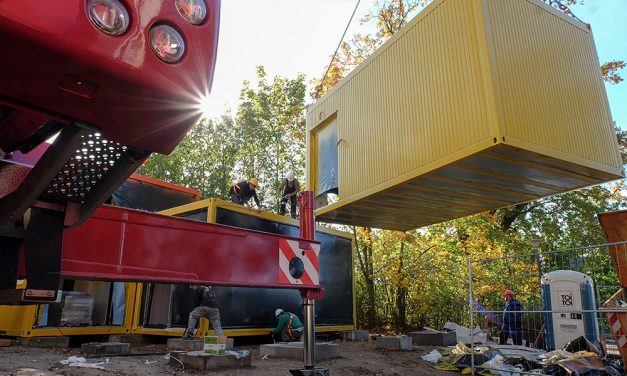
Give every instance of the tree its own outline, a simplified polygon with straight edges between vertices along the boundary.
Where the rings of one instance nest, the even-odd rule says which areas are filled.
[[[356,243],[357,292],[358,311],[367,314],[359,317],[366,326],[373,327],[385,322],[413,326],[441,326],[446,319],[467,324],[468,304],[465,300],[468,278],[467,259],[474,260],[532,254],[529,239],[541,237],[546,241],[540,247],[545,250],[603,243],[604,239],[596,218],[597,213],[624,207],[626,187],[622,181],[567,193],[534,202],[521,204],[450,221],[416,231],[402,233],[352,227]],[[357,35],[347,42],[342,43],[337,56],[331,63],[326,77],[315,81],[314,99],[320,98],[405,24],[410,14],[430,1],[388,1],[375,3],[375,7],[360,22],[375,22],[376,32],[372,35]],[[533,258],[522,256],[507,263],[476,262],[472,279],[491,282],[473,287],[477,298],[484,301],[500,302],[503,289],[514,284],[528,304],[538,303],[537,286],[541,265]],[[607,82],[617,83],[622,80],[618,72],[626,65],[621,61],[603,63],[603,74]],[[572,16],[571,8],[577,1],[543,0],[548,4],[557,8]],[[615,127],[624,161],[627,161],[627,132]]]
[[[214,197],[226,198],[232,181],[232,173],[236,160],[236,153],[238,146],[234,137],[234,123],[232,118],[228,113],[219,119],[204,119],[193,127],[184,139],[169,156],[155,154],[149,159],[147,164],[138,169],[138,173],[146,175],[169,182],[199,189],[203,198]]]
[[[312,81],[313,90],[310,94],[313,99],[319,99],[332,88],[353,69],[360,64],[388,39],[404,26],[409,20],[411,15],[428,5],[432,0],[385,0],[383,1],[375,1],[374,6],[360,21],[361,25],[374,21],[375,35],[369,35],[356,34],[349,42],[342,42],[337,55],[325,69],[329,73],[325,76]],[[616,84],[622,81],[619,71],[626,66],[625,62],[616,60],[604,63],[601,67],[604,79],[609,83]],[[572,17],[577,18],[572,10],[573,5],[584,4],[583,0],[542,0],[547,4],[562,11]]]
[[[358,228],[353,225],[352,229],[355,240],[355,248],[357,259],[359,273],[365,286],[366,294],[366,300],[364,309],[367,313],[367,322],[368,326],[373,327],[377,325],[375,283],[375,279],[373,257],[373,246],[372,229],[366,228]]]
[[[254,86],[246,80],[241,91],[237,117],[238,128],[237,139],[240,146],[238,157],[241,162],[238,171],[243,178],[259,177],[261,183],[259,193],[265,207],[278,209],[279,185],[286,172],[291,169],[298,176],[304,176],[305,135],[304,104],[306,88],[303,74],[293,79],[276,76],[269,83],[264,67],[257,67],[257,81]]]

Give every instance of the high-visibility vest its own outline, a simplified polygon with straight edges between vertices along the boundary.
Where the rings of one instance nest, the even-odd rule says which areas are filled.
[[[295,337],[292,332],[291,327],[291,326],[293,319],[293,315],[294,314],[290,313],[290,319],[288,323],[287,324],[288,333],[291,339],[295,339]]]

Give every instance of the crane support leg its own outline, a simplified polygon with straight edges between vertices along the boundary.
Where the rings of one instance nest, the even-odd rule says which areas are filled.
[[[0,303],[43,302],[55,301],[60,283],[61,260],[64,224],[64,212],[59,210],[33,206],[24,212],[24,223],[23,238],[5,236],[0,238],[0,254],[4,262],[0,271]],[[27,287],[23,290],[16,290],[16,282],[19,272],[20,244],[23,244],[25,273],[27,280]]]
[[[23,301],[54,301],[60,284],[61,259],[64,223],[64,212],[36,207],[31,207],[25,216],[25,233],[24,244],[27,287],[24,292]]]
[[[0,290],[11,290],[16,288],[17,275],[18,271],[19,255],[20,246],[21,242],[19,238],[0,236],[0,260],[2,260],[3,265],[0,270]]]
[[[314,289],[301,289],[300,292],[303,299],[304,321],[304,327],[303,340],[304,350],[303,354],[304,368],[291,370],[290,373],[295,376],[330,376],[329,369],[315,368],[315,300],[321,300],[324,296],[324,290],[320,288]],[[300,239],[312,241],[315,240],[315,221],[314,212],[315,206],[314,195],[312,191],[305,191],[299,196],[300,214]]]

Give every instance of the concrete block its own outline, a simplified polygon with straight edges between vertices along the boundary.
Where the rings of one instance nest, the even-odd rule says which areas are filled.
[[[382,337],[377,337],[376,344],[375,348],[381,349],[396,350],[412,350],[412,338],[407,336],[380,336]]]
[[[444,332],[422,331],[416,332],[411,332],[407,334],[412,338],[413,345],[445,346],[455,345],[457,342],[456,332]]]
[[[65,336],[53,336],[49,337],[21,337],[18,339],[18,343],[23,346],[43,348],[68,347],[69,345],[69,337]]]
[[[184,351],[203,351],[204,341],[201,339],[189,339],[175,338],[171,338],[167,340],[167,350]]]
[[[279,358],[286,359],[303,360],[303,342],[292,342],[290,343],[279,343],[263,345],[260,346],[260,357],[267,356],[271,358]],[[339,345],[332,343],[321,342],[315,344],[315,359],[318,361],[335,358],[339,357]]]
[[[208,354],[201,351],[195,351],[172,354],[169,356],[176,358],[185,365],[185,368],[190,368],[198,370],[207,370],[221,368],[236,368],[250,366],[251,364],[251,355],[249,351],[243,350],[244,351],[233,352],[233,351],[218,355],[216,354]],[[178,364],[177,360],[171,360],[170,364]]]
[[[145,341],[143,335],[139,334],[115,334],[109,336],[108,341],[111,342],[132,343],[144,343]]]
[[[167,340],[167,347],[169,350],[182,351],[202,351],[204,346],[204,339],[191,339],[175,338],[171,338]],[[231,352],[234,348],[234,338],[227,338],[226,343],[226,350]]]
[[[89,343],[83,343],[81,346],[81,351],[91,354],[102,355],[126,354],[130,353],[130,343],[112,342],[107,342],[103,343],[97,342],[91,342]]]
[[[356,331],[348,331],[342,332],[342,339],[346,341],[368,341],[370,336],[369,331],[365,330],[358,330]]]

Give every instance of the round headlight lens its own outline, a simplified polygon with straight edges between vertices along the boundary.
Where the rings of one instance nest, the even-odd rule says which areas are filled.
[[[127,10],[119,0],[87,0],[87,5],[88,13],[93,24],[104,33],[113,36],[118,36],[123,34],[127,31],[129,24],[129,15]]]
[[[201,24],[205,20],[207,9],[204,0],[176,0],[175,2],[177,10],[183,18],[187,21],[192,24],[197,25]]]
[[[183,55],[185,48],[184,41],[181,35],[173,28],[167,25],[159,25],[151,28],[149,35],[150,43],[153,51],[162,61],[169,63],[174,63],[179,61]]]

